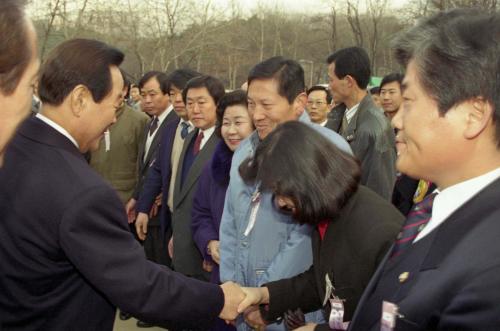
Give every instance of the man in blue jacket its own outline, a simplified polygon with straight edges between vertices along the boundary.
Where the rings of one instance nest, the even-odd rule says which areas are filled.
[[[221,281],[233,281],[246,286],[258,286],[267,282],[293,276],[308,269],[312,262],[311,240],[310,235],[312,229],[308,226],[295,224],[289,216],[279,213],[273,205],[272,194],[259,192],[258,187],[247,186],[239,175],[238,168],[247,157],[252,156],[257,145],[279,124],[287,121],[300,120],[308,123],[331,140],[342,150],[351,153],[349,145],[340,135],[329,129],[311,123],[305,111],[307,100],[305,89],[303,69],[297,62],[280,57],[274,57],[256,65],[250,72],[248,79],[248,105],[256,130],[250,137],[243,141],[234,154],[230,175],[230,180],[220,228],[220,250],[221,258],[220,269]],[[266,330],[284,330],[284,325],[268,325]],[[321,321],[321,315],[312,313],[308,317],[310,321]],[[249,330],[249,326],[240,321],[238,330]]]

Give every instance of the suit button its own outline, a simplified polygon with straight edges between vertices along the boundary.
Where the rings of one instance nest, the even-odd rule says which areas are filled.
[[[244,241],[241,243],[241,246],[245,248],[248,247],[248,242]]]

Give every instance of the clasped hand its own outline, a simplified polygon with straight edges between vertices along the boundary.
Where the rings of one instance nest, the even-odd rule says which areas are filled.
[[[233,282],[226,282],[220,286],[224,292],[225,302],[224,307],[219,316],[222,319],[226,320],[227,323],[234,323],[234,320],[243,312],[246,321],[251,327],[256,328],[267,325],[261,315],[258,305],[269,303],[269,293],[266,287],[253,288],[245,287],[241,287],[237,284]]]

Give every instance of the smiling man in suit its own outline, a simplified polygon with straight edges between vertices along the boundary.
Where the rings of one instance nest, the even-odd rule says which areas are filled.
[[[234,284],[216,285],[191,279],[147,260],[141,247],[129,232],[123,205],[116,193],[87,163],[81,154],[97,148],[104,133],[115,121],[122,98],[123,81],[118,67],[125,57],[122,52],[99,41],[82,39],[74,39],[59,45],[50,55],[41,71],[39,91],[43,106],[42,112],[24,122],[6,152],[4,167],[0,169],[0,208],[2,215],[0,226],[0,301],[0,327],[3,331],[18,330],[69,330],[80,331],[97,330],[112,331],[116,305],[144,320],[168,325],[173,322],[195,328],[208,328],[218,315],[226,320],[236,318],[236,306],[245,296]]]
[[[500,326],[500,246],[498,242],[500,235],[500,93],[499,85],[500,69],[500,14],[461,9],[436,14],[401,35],[395,42],[397,60],[407,68],[403,84],[403,107],[391,121],[398,131],[396,140],[398,153],[397,167],[403,173],[435,183],[439,190],[428,196],[411,210],[396,242],[367,287],[350,326],[350,330],[381,330],[381,323],[386,330],[498,330]]]

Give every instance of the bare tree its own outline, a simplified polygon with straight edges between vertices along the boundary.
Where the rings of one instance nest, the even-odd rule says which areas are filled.
[[[46,52],[48,39],[53,28],[55,19],[59,11],[59,8],[61,4],[61,0],[57,0],[51,1],[53,0],[49,1],[48,1],[47,5],[49,10],[49,15],[47,25],[45,29],[44,34],[43,40],[41,44],[41,49],[40,56],[43,61],[45,54],[45,52]]]
[[[371,24],[369,31],[371,31],[370,36],[369,48],[371,63],[372,72],[376,73],[376,67],[378,55],[378,50],[380,34],[380,23],[384,17],[385,11],[387,4],[387,0],[366,0],[366,3]]]
[[[335,3],[333,3],[331,7],[329,18],[328,22],[330,27],[330,32],[329,47],[330,53],[337,49],[337,43],[338,45],[337,36],[337,11]]]
[[[364,42],[363,33],[361,24],[360,20],[359,9],[359,0],[347,0],[347,19],[352,31],[356,45],[363,48]]]

